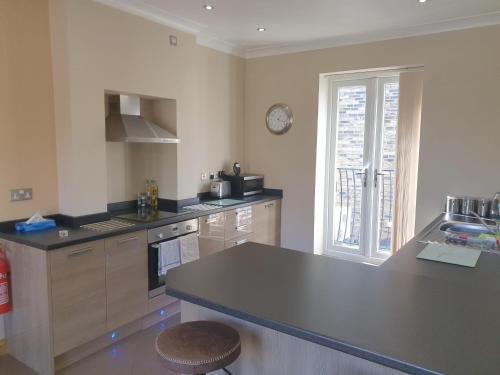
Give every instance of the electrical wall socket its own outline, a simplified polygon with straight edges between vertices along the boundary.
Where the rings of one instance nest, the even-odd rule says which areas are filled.
[[[19,201],[30,200],[33,198],[33,193],[32,188],[22,188],[18,189],[14,189],[10,190],[11,200],[11,202]]]
[[[207,179],[207,174],[206,172],[202,172],[201,175],[201,180],[203,181]]]

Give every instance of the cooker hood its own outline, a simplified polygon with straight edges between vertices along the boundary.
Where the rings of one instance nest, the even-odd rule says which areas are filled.
[[[105,121],[106,131],[106,141],[115,142],[140,143],[180,143],[180,139],[166,130],[142,117],[140,114],[140,97],[128,95],[119,95],[119,111],[116,110],[112,112],[112,107],[110,104],[110,112]]]

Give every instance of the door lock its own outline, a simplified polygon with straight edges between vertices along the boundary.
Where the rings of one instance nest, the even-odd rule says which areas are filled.
[[[367,172],[365,168],[363,171],[363,172],[356,173],[356,175],[363,175],[362,179],[363,185],[363,187],[367,188]]]
[[[387,174],[382,172],[381,171],[380,173],[378,169],[375,169],[374,172],[374,187],[377,188],[378,180],[378,176],[383,176]]]

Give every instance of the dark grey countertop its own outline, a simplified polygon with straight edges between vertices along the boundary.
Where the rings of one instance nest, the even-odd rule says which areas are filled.
[[[0,231],[0,238],[19,243],[44,250],[51,250],[114,236],[157,227],[212,214],[267,201],[281,199],[281,196],[260,194],[260,195],[234,199],[244,200],[246,202],[241,204],[223,207],[217,207],[212,210],[191,212],[179,212],[170,217],[146,223],[134,222],[134,226],[122,229],[103,232],[98,232],[82,228],[74,228],[61,226],[45,231],[26,233],[20,233],[13,231]],[[59,231],[65,229],[69,230],[69,236],[65,238],[59,238]],[[123,214],[125,212],[120,212],[115,215]]]
[[[498,273],[500,256],[483,253],[475,269],[415,259],[421,245],[413,240],[383,266],[377,267],[253,243],[246,243],[174,269],[166,275],[167,294],[245,320],[412,374],[500,374],[500,279]]]

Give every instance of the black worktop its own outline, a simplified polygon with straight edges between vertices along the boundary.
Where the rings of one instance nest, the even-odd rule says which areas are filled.
[[[383,268],[253,243],[246,243],[174,269],[167,274],[166,281],[167,294],[245,320],[412,374],[500,374],[500,277],[495,279],[488,274],[492,269],[485,264],[485,259],[495,262],[500,270],[500,256],[483,253],[475,269],[415,259],[416,241],[411,241]],[[430,271],[424,272],[425,267],[430,267]]]
[[[281,199],[281,195],[271,194],[260,194],[258,195],[240,198],[231,198],[244,201],[245,203],[223,207],[214,206],[214,210],[209,210],[189,212],[175,212],[169,217],[145,223],[134,221],[127,221],[136,225],[126,228],[102,232],[98,232],[91,230],[78,227],[77,228],[60,225],[52,229],[38,232],[20,233],[15,231],[12,224],[8,230],[0,230],[0,238],[19,243],[43,250],[51,250],[114,236],[157,227],[204,216],[220,212],[264,202],[279,199]],[[61,238],[59,235],[59,230],[69,230],[69,236]],[[127,211],[117,211],[110,215],[110,219],[128,212]],[[203,199],[198,203],[204,203]],[[205,200],[213,200],[213,198]]]

